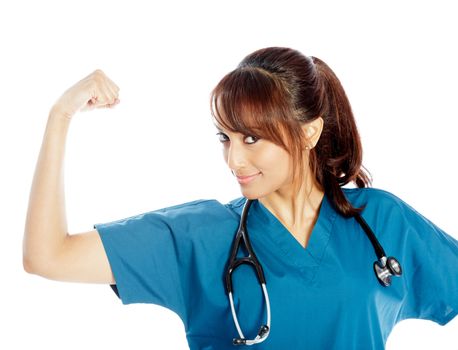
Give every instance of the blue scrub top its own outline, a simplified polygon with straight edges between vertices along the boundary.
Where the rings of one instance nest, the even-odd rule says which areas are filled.
[[[342,189],[353,206],[367,205],[362,215],[377,236],[387,255],[396,257],[402,265],[403,275],[392,279],[391,287],[381,287],[372,268],[376,255],[369,239],[354,218],[344,218],[333,209],[328,197],[324,196],[317,220],[305,250],[277,218],[257,200],[253,202],[248,215],[247,226],[253,248],[264,270],[271,304],[271,333],[265,342],[252,346],[257,349],[384,349],[388,337],[394,326],[403,319],[414,318],[430,320],[444,326],[458,313],[458,242],[393,194],[379,189],[366,188],[362,189]],[[199,200],[145,213],[120,220],[94,225],[100,235],[115,278],[119,296],[124,304],[137,303],[151,303],[160,305],[176,312],[183,321],[190,349],[234,349],[232,339],[238,336],[231,314],[229,302],[224,287],[225,268],[245,199],[241,197],[223,205],[216,200]],[[234,300],[241,328],[247,338],[252,339],[265,321],[265,307],[262,292],[251,266],[242,265],[234,274]]]

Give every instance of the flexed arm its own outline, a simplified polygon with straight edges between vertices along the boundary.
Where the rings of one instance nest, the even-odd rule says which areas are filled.
[[[94,230],[85,233],[70,235],[67,230],[64,185],[64,171],[63,166],[67,133],[73,116],[79,111],[85,111],[97,108],[112,107],[120,102],[118,98],[119,88],[101,70],[97,70],[92,73],[68,89],[56,102],[50,111],[39,155],[31,188],[23,241],[23,262],[24,268],[27,272],[37,274],[47,278],[68,281],[103,283],[114,283],[114,279],[98,233]]]

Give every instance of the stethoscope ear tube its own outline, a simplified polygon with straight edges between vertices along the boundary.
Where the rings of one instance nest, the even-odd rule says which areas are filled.
[[[267,291],[265,277],[262,267],[253,251],[246,226],[246,222],[250,205],[251,206],[252,200],[247,199],[244,206],[236,235],[232,246],[225,277],[225,284],[230,303],[231,312],[239,337],[232,340],[234,345],[251,345],[259,343],[265,340],[268,336],[270,332],[271,318],[270,303]],[[243,263],[251,266],[255,269],[257,278],[262,288],[264,296],[267,312],[267,322],[261,326],[256,337],[252,340],[246,339],[240,327],[235,309],[233,297],[232,272]],[[385,287],[390,286],[392,281],[391,276],[402,276],[402,268],[398,260],[391,256],[387,258],[385,253],[374,233],[364,219],[359,213],[353,216],[363,229],[373,246],[378,259],[373,265],[374,271],[377,278],[381,285]],[[237,258],[238,249],[243,242],[249,255]]]
[[[241,218],[235,238],[233,242],[227,268],[225,279],[226,290],[228,294],[233,290],[232,282],[232,272],[238,267],[243,264],[251,265],[255,270],[260,285],[266,284],[265,276],[261,265],[252,247],[249,236],[247,232],[246,223],[248,212],[252,202],[252,200],[247,199],[242,212]],[[242,242],[244,244],[249,255],[241,258],[237,258],[237,253]]]
[[[233,345],[253,345],[264,341],[268,336],[270,332],[271,317],[270,302],[267,290],[265,283],[261,285],[263,291],[267,312],[267,317],[266,324],[262,325],[259,330],[257,336],[252,340],[246,339],[240,327],[234,305],[232,292],[229,293],[229,298],[232,316],[238,333],[240,338],[233,338]]]
[[[246,221],[249,208],[252,202],[252,200],[247,199],[243,209],[239,226],[233,243],[225,277],[226,290],[228,294],[232,316],[236,328],[240,338],[233,339],[233,345],[253,345],[264,341],[268,336],[270,332],[271,317],[270,304],[269,298],[266,286],[266,281],[262,267],[255,254],[250,241],[246,226]],[[233,296],[232,274],[236,268],[243,264],[251,265],[255,270],[258,281],[261,286],[263,293],[267,311],[267,318],[266,323],[261,326],[256,337],[252,340],[246,339],[240,327],[234,305]],[[249,256],[237,257],[237,253],[242,242],[244,244]]]

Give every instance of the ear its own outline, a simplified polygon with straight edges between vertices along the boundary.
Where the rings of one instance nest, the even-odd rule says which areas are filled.
[[[308,149],[310,149],[314,148],[316,144],[317,144],[320,137],[323,129],[324,121],[322,117],[318,117],[312,121],[304,124],[302,127],[304,133],[307,141],[307,145]]]

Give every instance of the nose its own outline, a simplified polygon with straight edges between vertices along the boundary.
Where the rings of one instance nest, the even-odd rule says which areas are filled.
[[[240,145],[235,142],[231,142],[225,149],[225,160],[229,168],[234,172],[234,171],[238,172],[238,170],[245,167],[247,162],[246,157],[245,151],[243,145]]]

